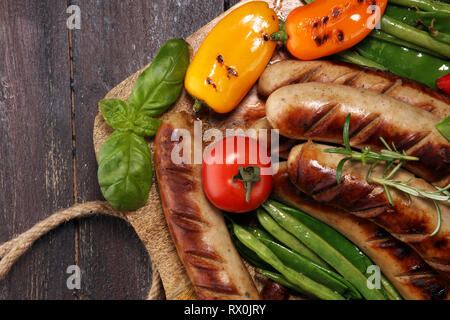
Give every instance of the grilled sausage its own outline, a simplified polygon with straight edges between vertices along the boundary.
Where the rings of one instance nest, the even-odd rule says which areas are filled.
[[[172,114],[160,127],[157,133],[155,141],[156,150],[155,157],[156,171],[161,199],[168,226],[179,255],[195,288],[200,299],[259,299],[259,295],[232,242],[225,224],[222,212],[210,204],[203,192],[201,181],[201,165],[195,164],[185,164],[172,161],[172,153],[189,160],[193,159],[193,145],[187,137],[183,136],[182,142],[172,141],[172,135],[183,129],[188,131],[193,138],[193,124],[190,116],[184,112]],[[177,149],[183,144],[182,152]]]
[[[440,119],[450,115],[450,96],[442,94],[423,85],[404,79],[392,74],[372,69],[365,68],[350,64],[330,61],[309,61],[285,60],[274,64],[266,68],[259,81],[258,86],[258,92],[263,96],[267,97],[276,90],[287,85],[304,82],[317,82],[341,84],[357,88],[369,89],[392,97],[396,99],[428,111]]]
[[[405,150],[408,155],[417,157],[421,160],[408,162],[407,168],[419,176],[430,182],[443,186],[450,182],[450,144],[437,130],[435,126],[439,119],[428,112],[373,91],[340,85],[319,83],[307,83],[286,86],[275,91],[266,102],[266,108],[267,118],[272,127],[279,130],[281,135],[295,139],[314,140],[343,144],[342,136],[345,119],[348,114],[352,114],[350,126],[350,145],[359,148],[369,146],[374,150],[386,149],[379,137],[384,138],[389,145],[395,144],[397,150]]]
[[[394,206],[391,205],[383,186],[374,182],[369,184],[366,178],[369,165],[364,166],[359,162],[347,162],[343,167],[341,184],[337,184],[336,175],[336,169],[339,162],[345,156],[338,154],[331,154],[323,151],[329,146],[309,142],[292,148],[288,161],[288,170],[291,181],[302,191],[317,201],[352,213],[357,216],[369,219],[383,228],[395,237],[413,247],[429,265],[450,279],[450,208],[444,204],[440,204],[441,218],[439,219],[434,203],[430,200],[417,197],[408,198],[404,193],[390,187],[390,191]],[[436,191],[433,187],[421,179],[413,178],[408,184],[423,190]],[[396,181],[407,181],[411,175],[406,171],[400,170],[391,178]],[[384,172],[384,166],[378,165],[373,170],[371,177],[382,177]],[[441,227],[436,235],[430,236],[437,227],[438,221],[441,221]]]
[[[284,286],[269,279],[265,284],[261,292],[261,296],[263,300],[288,300],[290,295],[288,291]]]
[[[411,249],[403,243],[394,238],[381,228],[368,220],[360,218],[349,213],[318,203],[303,193],[291,183],[287,170],[286,163],[282,163],[278,172],[274,177],[274,196],[280,201],[304,211],[334,228],[348,238],[364,252],[379,266],[383,273],[391,282],[405,299],[415,300],[442,299],[449,299],[449,287],[445,280],[437,274]]]

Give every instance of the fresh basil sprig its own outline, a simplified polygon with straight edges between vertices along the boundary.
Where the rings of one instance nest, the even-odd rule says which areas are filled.
[[[151,137],[155,135],[161,121],[155,118],[165,112],[179,97],[182,91],[184,78],[189,64],[189,49],[187,43],[181,39],[173,39],[168,41],[161,47],[151,65],[138,78],[128,102],[118,99],[104,99],[99,102],[99,108],[107,124],[116,130],[103,145],[100,150],[99,159],[98,180],[103,196],[117,211],[134,211],[146,204],[152,181],[153,175],[150,151],[144,137]]]

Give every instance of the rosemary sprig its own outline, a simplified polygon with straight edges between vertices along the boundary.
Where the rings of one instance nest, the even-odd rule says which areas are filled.
[[[439,232],[441,225],[441,210],[439,206],[439,202],[446,202],[450,203],[450,184],[444,188],[436,187],[436,191],[429,191],[420,189],[409,185],[409,183],[414,177],[410,177],[407,181],[403,182],[392,180],[394,176],[403,165],[408,161],[418,161],[420,158],[408,156],[404,150],[402,152],[398,151],[394,143],[392,143],[392,148],[381,136],[380,139],[386,148],[382,150],[378,153],[371,151],[370,147],[365,147],[360,153],[351,149],[349,134],[351,114],[346,117],[344,125],[343,138],[345,149],[339,148],[333,148],[323,150],[328,153],[333,153],[347,155],[338,164],[336,172],[337,178],[337,183],[341,185],[342,179],[342,169],[347,161],[361,161],[364,167],[367,162],[371,164],[366,175],[366,179],[368,183],[374,182],[383,186],[390,204],[394,206],[393,199],[390,190],[391,187],[401,191],[406,194],[411,202],[411,196],[424,198],[432,200],[436,208],[438,219],[437,227],[429,236],[434,236]],[[372,170],[381,162],[385,162],[386,166],[382,178],[371,177]],[[395,168],[391,169],[395,164]]]
[[[339,185],[341,183],[342,169],[347,161],[361,161],[364,166],[368,163],[372,164],[369,174],[377,164],[382,161],[386,162],[388,169],[397,162],[415,161],[419,160],[419,158],[406,155],[407,153],[398,151],[394,144],[392,144],[392,149],[381,136],[380,139],[386,148],[380,151],[380,153],[373,152],[369,146],[363,148],[362,152],[355,151],[351,149],[349,136],[351,113],[346,118],[344,125],[343,138],[345,149],[339,148],[333,148],[325,149],[324,152],[346,155],[347,156],[340,161],[337,167],[337,181]]]

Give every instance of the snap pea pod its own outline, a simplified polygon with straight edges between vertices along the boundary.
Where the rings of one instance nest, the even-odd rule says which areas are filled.
[[[424,84],[432,88],[436,89],[436,80],[448,73],[450,68],[450,64],[448,61],[414,50],[402,47],[383,41],[367,38],[355,47],[358,53],[365,57],[383,65],[392,72],[396,74],[416,81]]]
[[[258,220],[263,227],[274,237],[279,241],[291,249],[323,267],[330,267],[327,263],[308,248],[296,238],[288,232],[282,228],[266,213],[261,209],[257,209],[257,216]]]
[[[268,202],[270,203],[279,209],[291,215],[296,219],[300,221],[310,228],[313,231],[320,235],[332,246],[337,249],[354,265],[365,275],[367,271],[367,267],[374,264],[368,256],[366,255],[356,246],[349,240],[337,231],[321,221],[301,211],[278,202],[271,200]],[[382,283],[385,293],[391,299],[396,300],[401,299],[393,285],[382,275]]]
[[[231,238],[238,252],[242,258],[243,258],[255,267],[269,270],[273,270],[273,269],[270,265],[265,262],[257,255],[255,253],[240,242],[234,233],[232,225],[232,223],[228,223],[227,226],[229,230]]]
[[[448,14],[450,13],[450,5],[440,2],[428,0],[389,0],[389,3],[396,4],[401,6],[410,7],[412,8],[415,7],[426,11],[433,12]]]
[[[445,57],[433,51],[416,45],[404,40],[399,39],[395,37],[380,30],[375,30],[371,32],[369,36],[372,38],[380,40],[401,46],[407,48],[422,52],[442,59],[446,59]]]
[[[336,54],[335,55],[338,59],[345,62],[352,63],[363,66],[368,67],[375,68],[383,71],[387,70],[387,68],[371,60],[364,57],[353,51],[347,50],[343,51]]]
[[[427,32],[419,30],[404,23],[388,16],[384,15],[381,19],[381,29],[385,32],[394,36],[398,38],[431,50],[440,54],[450,59],[450,45],[439,41],[430,36]]]
[[[354,285],[365,298],[369,300],[385,300],[386,298],[385,294],[380,290],[372,290],[368,288],[366,276],[339,251],[328,243],[328,242],[301,222],[290,215],[279,209],[272,204],[267,202],[262,205],[275,221],[301,241],[317,254],[320,256],[336,270],[347,280]]]
[[[385,14],[397,20],[407,24],[411,26],[416,27],[424,26],[427,28],[431,28],[440,32],[450,34],[450,23],[449,14],[443,13],[439,13],[419,11],[413,8],[409,8],[392,5],[388,5],[386,9]]]
[[[269,279],[282,285],[287,288],[302,294],[306,294],[304,290],[295,285],[287,280],[284,276],[279,273],[266,270],[258,268],[256,271]]]
[[[246,246],[257,254],[262,259],[271,265],[275,269],[283,275],[287,280],[300,288],[310,295],[311,295],[320,299],[329,300],[345,300],[344,297],[319,283],[312,280],[301,273],[299,273],[292,269],[284,265],[280,259],[266,246],[255,236],[244,228],[236,224],[233,224],[234,233],[239,240]]]
[[[361,299],[361,296],[356,289],[349,287],[341,276],[330,270],[322,267],[301,255],[277,243],[270,238],[265,237],[256,227],[253,232],[246,228],[250,232],[254,235],[278,257],[284,265],[304,275],[317,282],[322,284],[345,297],[356,299]]]
[[[403,300],[402,296],[400,295],[387,278],[383,275],[381,277],[381,283],[390,301],[391,300]]]

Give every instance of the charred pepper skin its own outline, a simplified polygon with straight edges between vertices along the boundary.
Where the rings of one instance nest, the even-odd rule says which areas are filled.
[[[317,0],[304,6],[298,7],[291,12],[286,20],[287,48],[292,55],[301,60],[312,60],[331,55],[342,51],[354,46],[365,38],[373,29],[386,9],[387,0]]]
[[[197,101],[194,109],[198,109],[200,100],[218,113],[228,113],[236,107],[255,83],[269,62],[276,48],[276,43],[270,41],[270,34],[279,30],[278,18],[274,10],[268,7],[268,3],[261,1],[253,1],[239,7],[230,13],[217,24],[206,38],[189,66],[185,80],[185,88]]]

